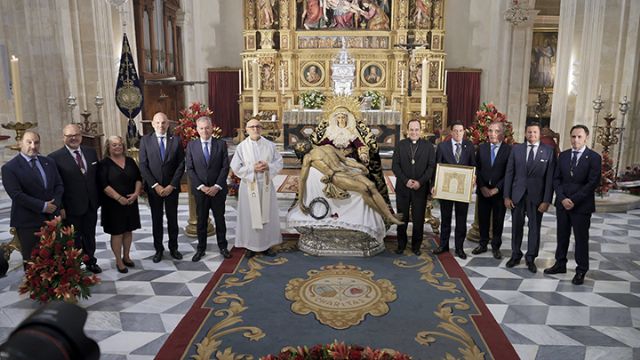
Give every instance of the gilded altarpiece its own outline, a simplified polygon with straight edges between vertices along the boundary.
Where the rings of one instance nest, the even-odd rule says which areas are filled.
[[[444,0],[244,0],[244,50],[242,54],[242,92],[239,103],[242,125],[257,111],[265,118],[276,118],[274,126],[282,129],[283,113],[299,107],[299,94],[313,90],[318,90],[329,96],[333,93],[331,77],[331,65],[344,40],[350,56],[355,60],[356,70],[353,95],[358,96],[368,90],[375,90],[385,98],[385,111],[397,111],[401,113],[402,129],[409,119],[419,118],[425,121],[427,133],[446,125],[447,107],[444,76],[446,54],[444,50]],[[423,59],[427,59],[427,84],[422,84]],[[426,100],[426,116],[421,116],[421,103]],[[424,101],[422,86],[428,86]]]

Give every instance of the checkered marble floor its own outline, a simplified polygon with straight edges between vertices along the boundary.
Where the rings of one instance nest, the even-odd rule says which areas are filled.
[[[465,245],[469,257],[465,260],[457,259],[499,323],[522,359],[640,359],[640,210],[614,214],[605,213],[595,214],[592,220],[590,249],[591,267],[583,287],[570,284],[574,273],[573,252],[569,254],[568,274],[544,276],[541,270],[552,265],[555,247],[555,217],[552,211],[543,218],[541,251],[536,263],[539,269],[537,274],[530,273],[522,264],[509,270],[504,266],[509,257],[511,221],[507,214],[503,250],[504,260],[494,260],[489,253],[474,256],[470,254],[475,243],[467,241]],[[193,303],[222,261],[212,238],[204,260],[196,263],[189,261],[198,241],[183,235],[179,236],[179,249],[186,257],[181,262],[170,259],[166,253],[163,262],[155,264],[150,260],[154,253],[151,231],[150,211],[146,205],[141,205],[142,229],[135,231],[132,254],[136,267],[127,274],[118,274],[109,245],[109,237],[98,228],[97,259],[104,271],[100,276],[103,282],[92,289],[93,295],[79,304],[89,311],[85,332],[98,342],[104,359],[152,359],[172,331]],[[39,305],[18,294],[17,289],[23,275],[20,265],[20,254],[13,253],[10,261],[13,268],[5,278],[0,279],[0,341],[4,341],[13,329]],[[0,187],[0,242],[8,240],[10,201]],[[235,201],[227,202],[226,216],[229,242],[233,244],[236,219]],[[291,202],[292,194],[278,194],[283,230],[286,212]],[[179,208],[179,223],[185,226],[189,215],[185,198]],[[473,207],[468,218],[469,225],[473,222]],[[278,176],[276,186],[284,180],[284,176]]]

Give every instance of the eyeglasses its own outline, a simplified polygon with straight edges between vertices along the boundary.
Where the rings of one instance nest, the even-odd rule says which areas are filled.
[[[69,138],[74,137],[78,137],[82,135],[80,134],[64,134],[64,137]]]
[[[252,126],[247,126],[247,128],[261,129],[264,127],[260,125],[254,125]]]

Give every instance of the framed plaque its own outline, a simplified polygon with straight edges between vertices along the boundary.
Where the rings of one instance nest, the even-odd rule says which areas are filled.
[[[475,175],[475,167],[471,166],[444,164],[438,163],[436,169],[436,175],[434,185],[434,191],[433,198],[447,200],[470,203],[472,195]]]

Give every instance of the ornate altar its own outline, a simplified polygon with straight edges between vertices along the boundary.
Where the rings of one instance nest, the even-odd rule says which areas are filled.
[[[395,110],[390,116],[401,121],[398,127],[403,127],[409,118],[428,119],[427,129],[441,128],[446,124],[447,110],[444,75],[446,53],[444,51],[444,0],[363,0],[359,1],[339,0],[244,0],[244,50],[242,54],[242,92],[239,104],[242,128],[251,115],[260,112],[274,114],[282,130],[284,118],[300,117],[292,112],[299,102],[300,94],[315,89],[329,95],[335,92],[348,94],[344,87],[333,80],[335,59],[344,47],[353,59],[350,64],[355,69],[350,94],[360,97],[366,90],[377,91],[385,100],[384,108]],[[426,75],[422,75],[426,64]],[[422,108],[426,103],[426,113]]]

